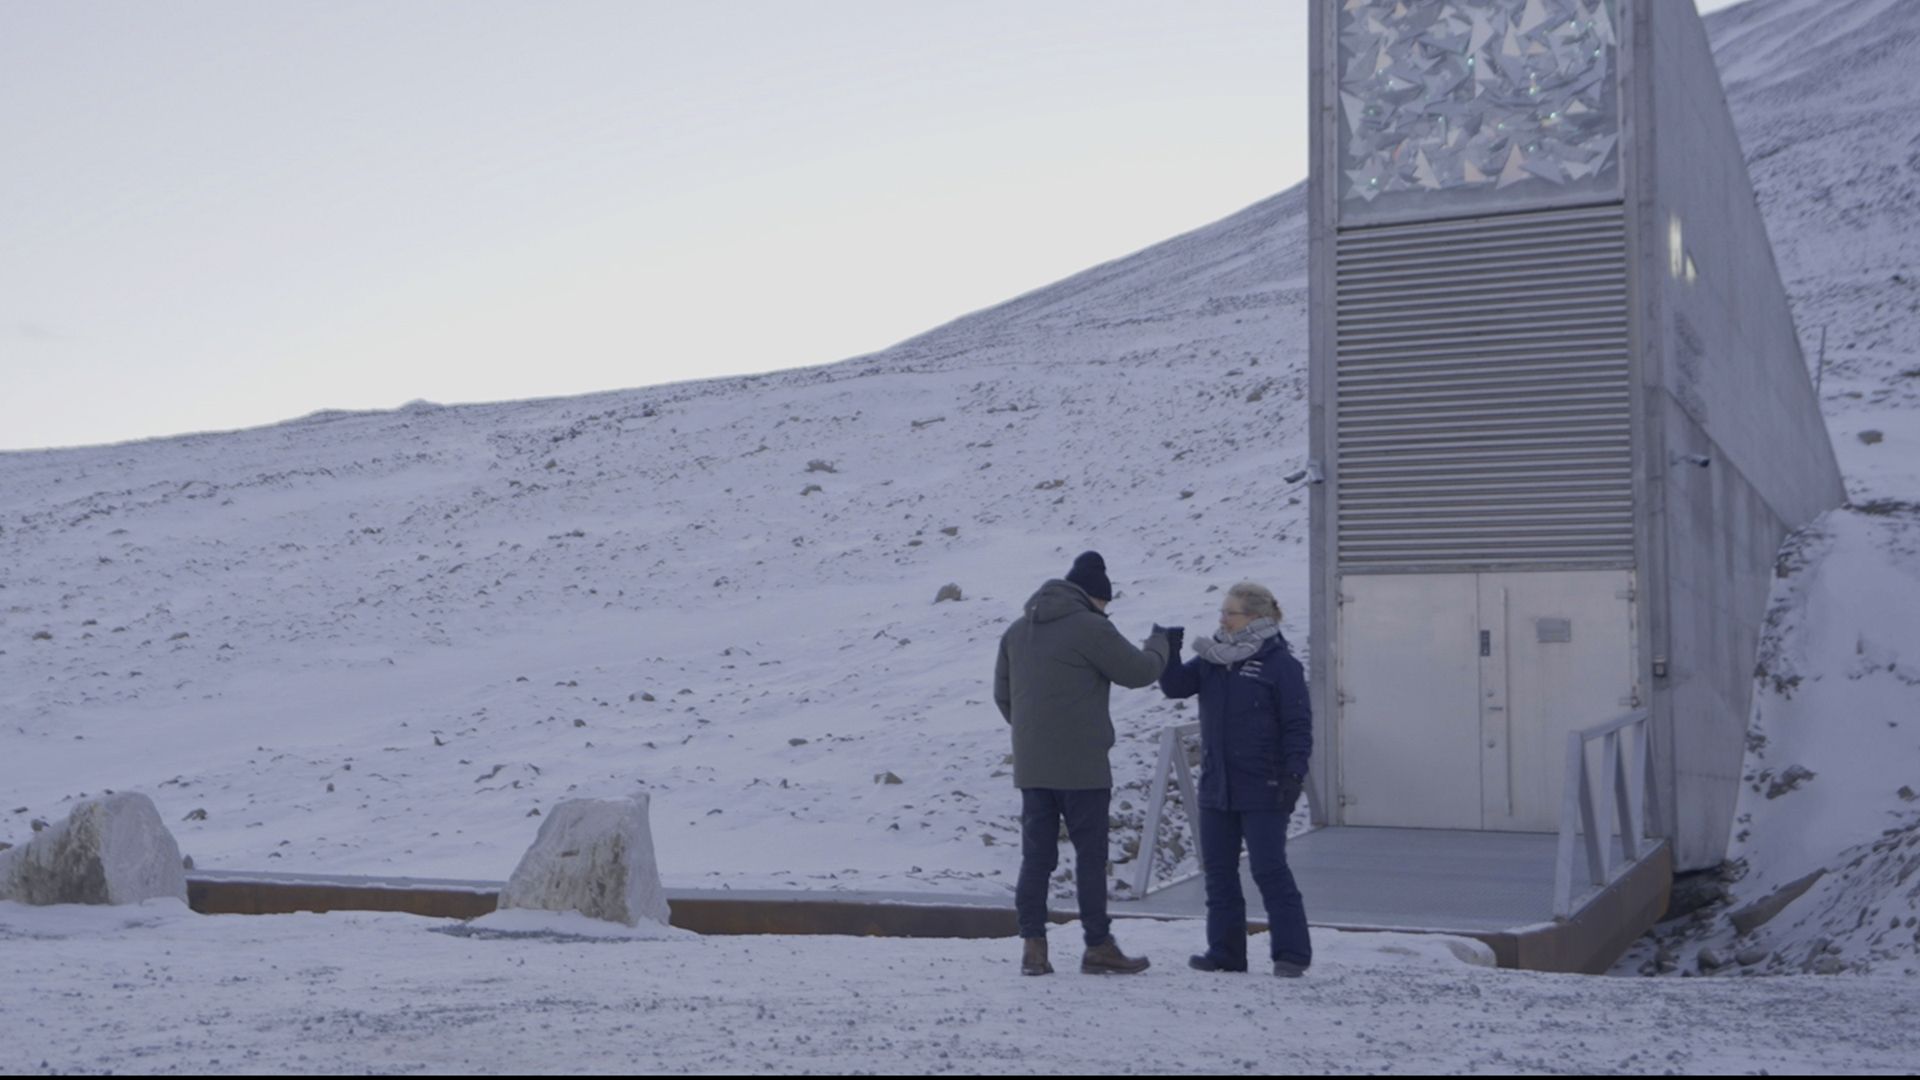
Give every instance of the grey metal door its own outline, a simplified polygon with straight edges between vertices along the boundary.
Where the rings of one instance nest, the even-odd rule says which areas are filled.
[[[1635,702],[1633,576],[1626,570],[1495,573],[1351,575],[1341,581],[1336,713],[1337,822],[1359,825],[1547,832],[1558,829],[1567,733],[1614,717]]]

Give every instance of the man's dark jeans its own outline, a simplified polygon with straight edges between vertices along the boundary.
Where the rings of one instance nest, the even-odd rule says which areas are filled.
[[[1071,790],[1032,788],[1022,789],[1022,860],[1015,900],[1021,938],[1045,938],[1050,877],[1057,866],[1060,823],[1063,817],[1076,852],[1075,881],[1084,936],[1088,947],[1108,941],[1110,924],[1107,912],[1107,862],[1110,789]]]
[[[1262,895],[1268,916],[1271,957],[1307,967],[1311,964],[1312,952],[1302,897],[1286,861],[1285,844],[1290,814],[1282,811],[1239,812],[1202,808],[1200,830],[1206,885],[1208,954],[1218,965],[1233,970],[1245,970],[1248,964],[1246,907],[1239,870],[1241,843],[1245,840],[1253,878]]]

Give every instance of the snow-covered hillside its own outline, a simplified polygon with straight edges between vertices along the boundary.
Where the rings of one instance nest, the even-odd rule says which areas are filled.
[[[1305,499],[1282,479],[1304,459],[1306,316],[1304,191],[1298,187],[1214,224],[871,355],[822,368],[559,400],[315,416],[264,429],[77,450],[0,454],[0,839],[18,842],[83,794],[136,788],[152,795],[199,866],[503,879],[555,800],[647,787],[667,884],[1005,892],[1017,871],[1016,802],[989,685],[995,638],[1033,588],[1087,547],[1104,552],[1117,588],[1115,622],[1136,639],[1155,621],[1211,627],[1219,589],[1247,577],[1275,587],[1296,644],[1306,641]],[[1752,0],[1708,20],[1810,359],[1827,327],[1823,396],[1854,501],[1892,500],[1888,514],[1839,513],[1817,528],[1872,548],[1884,573],[1920,577],[1911,503],[1920,497],[1920,341],[1913,263],[1920,142],[1910,70],[1920,59],[1920,5],[1903,0]],[[1144,691],[1116,694],[1116,872],[1129,879],[1156,731],[1185,713]],[[1847,673],[1806,669],[1791,711],[1766,697],[1751,772],[1784,768],[1783,748],[1831,736],[1819,696]],[[1858,758],[1919,765],[1920,690],[1899,679],[1870,701],[1894,727],[1855,717],[1844,729]],[[1877,681],[1919,664],[1920,612],[1865,582],[1873,629],[1857,656]],[[1819,835],[1818,862],[1880,837],[1853,833],[1855,818],[1915,813],[1891,791],[1859,787],[1872,806]],[[1775,881],[1760,808],[1743,807],[1755,834],[1741,841],[1751,888]],[[1770,804],[1804,812],[1815,793],[1856,791],[1825,758],[1811,781]],[[1828,586],[1805,577],[1782,596],[1812,612]],[[949,582],[965,599],[934,602]]]
[[[1273,345],[1301,340],[1304,312],[1270,271],[1299,267],[1296,194],[1137,258],[881,355],[824,369],[557,401],[313,417],[269,429],[0,458],[0,707],[8,753],[4,788],[16,828],[88,790],[140,787],[157,797],[200,865],[503,878],[535,824],[525,819],[558,798],[651,786],[669,882],[956,884],[951,878],[1011,879],[1014,798],[1003,764],[1008,741],[987,687],[997,634],[1032,589],[1087,546],[1104,550],[1120,590],[1115,618],[1140,636],[1153,621],[1211,624],[1209,587],[1260,576],[1303,612],[1304,501],[1279,481],[1302,434],[1302,358]],[[1174,710],[1140,693],[1123,700],[1124,773],[1143,783],[1150,736]],[[934,603],[949,582],[965,599]]]

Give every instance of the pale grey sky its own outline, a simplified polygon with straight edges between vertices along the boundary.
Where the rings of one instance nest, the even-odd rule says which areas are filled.
[[[969,0],[967,4],[858,0],[0,0],[0,450],[82,444],[268,423],[325,408],[387,408],[419,397],[449,403],[569,394],[827,362],[878,349],[957,316],[1224,216],[1305,177],[1306,0]]]

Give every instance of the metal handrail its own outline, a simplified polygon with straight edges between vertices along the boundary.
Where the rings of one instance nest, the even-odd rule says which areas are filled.
[[[1160,747],[1146,820],[1136,857],[1139,863],[1132,895],[1136,899],[1145,897],[1150,890],[1152,871],[1168,789],[1168,774],[1173,771],[1186,810],[1190,843],[1197,862],[1202,858],[1198,836],[1198,812],[1197,789],[1183,749],[1183,738],[1200,730],[1198,721],[1164,727],[1160,736]]]
[[[1651,775],[1649,710],[1641,709],[1568,735],[1565,780],[1555,876],[1554,919],[1565,920],[1574,914],[1574,867],[1578,846],[1584,846],[1588,887],[1605,887],[1618,869],[1629,867],[1643,855],[1646,823],[1658,818],[1657,794]],[[1600,804],[1597,808],[1586,764],[1586,746],[1595,739],[1603,740]],[[1611,832],[1618,830],[1623,858],[1617,869],[1612,862]],[[1631,731],[1635,737],[1627,754],[1623,755],[1620,741]],[[1585,843],[1576,846],[1576,833]]]

